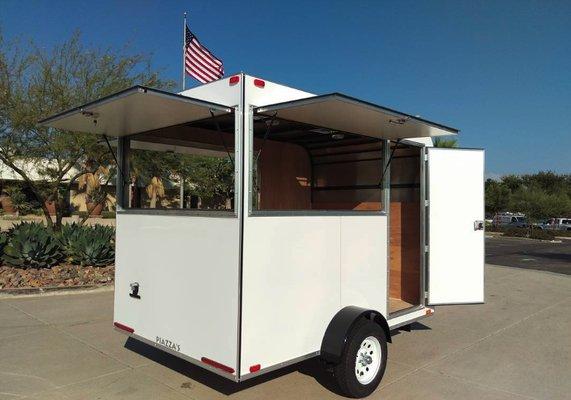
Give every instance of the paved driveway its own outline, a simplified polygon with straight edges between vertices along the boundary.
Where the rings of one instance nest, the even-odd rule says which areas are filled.
[[[486,262],[494,264],[519,268],[533,269],[571,275],[571,239],[564,239],[557,243],[519,238],[496,236],[486,238]]]
[[[372,399],[520,399],[571,399],[571,277],[530,270],[486,266],[486,305],[439,307],[434,316],[415,326],[414,331],[398,333],[389,347],[388,368],[380,389],[372,395]],[[312,360],[238,387],[191,365],[134,342],[125,343],[126,337],[112,329],[112,292],[0,300],[0,399],[205,399],[330,399],[340,397],[328,389],[331,383]]]

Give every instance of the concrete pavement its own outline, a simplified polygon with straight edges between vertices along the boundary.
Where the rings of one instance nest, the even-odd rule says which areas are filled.
[[[223,399],[330,399],[337,398],[330,380],[313,359],[237,386],[178,359],[133,341],[126,343],[126,337],[112,329],[112,292],[96,293],[0,300],[0,399]],[[413,332],[399,332],[389,346],[389,363],[382,385],[370,398],[387,400],[402,399],[571,399],[571,276],[487,265],[486,270],[486,305],[438,307],[435,315],[414,326]]]

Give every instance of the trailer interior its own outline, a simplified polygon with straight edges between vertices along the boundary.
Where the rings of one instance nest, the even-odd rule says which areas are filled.
[[[417,146],[346,132],[335,131],[326,128],[258,115],[254,117],[254,150],[252,158],[253,213],[268,214],[291,211],[304,212],[353,212],[374,213],[390,211],[390,234],[389,313],[394,314],[421,304],[421,263],[420,164],[421,150]]]
[[[391,141],[262,115],[254,115],[254,148],[252,154],[252,213],[320,212],[390,212],[390,231],[389,312],[393,314],[421,305],[421,261],[420,166],[421,148],[395,140]],[[152,160],[154,152],[165,151],[180,153],[185,157],[216,158],[233,164],[235,134],[234,116],[229,114],[172,127],[164,128],[131,137],[131,152],[147,153],[146,158]],[[208,203],[187,193],[180,204],[179,185],[175,179],[170,185],[171,202],[163,201],[158,208],[212,209],[232,211],[233,197]],[[142,186],[132,185],[126,208],[149,208],[150,200]],[[137,168],[131,162],[128,169]]]

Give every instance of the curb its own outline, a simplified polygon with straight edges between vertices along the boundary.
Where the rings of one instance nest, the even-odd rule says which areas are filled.
[[[59,286],[37,287],[12,288],[0,289],[0,299],[6,298],[27,297],[31,297],[66,294],[101,292],[114,290],[114,283],[109,284],[101,284],[83,285],[63,287]]]

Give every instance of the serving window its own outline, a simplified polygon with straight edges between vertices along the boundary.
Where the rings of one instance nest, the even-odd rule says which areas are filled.
[[[155,211],[167,211],[174,210],[227,212],[230,216],[235,209],[236,177],[234,115],[224,115],[213,118],[130,136],[124,139],[121,152],[124,178],[123,192],[121,198],[124,209]]]
[[[385,161],[385,140],[345,132],[337,131],[267,116],[255,115],[254,119],[251,181],[252,189],[252,212],[310,212],[321,213],[325,211],[340,212],[380,212],[385,210],[383,176]]]

